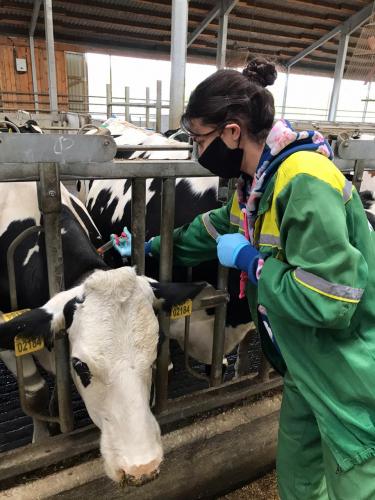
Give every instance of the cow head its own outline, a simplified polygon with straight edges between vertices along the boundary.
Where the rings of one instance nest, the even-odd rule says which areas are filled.
[[[158,323],[154,308],[155,297],[153,288],[157,288],[157,302],[167,309],[173,304],[172,294],[176,297],[176,303],[197,294],[202,287],[185,284],[185,292],[173,285],[160,287],[150,283],[145,277],[137,276],[133,268],[124,267],[116,270],[97,270],[84,281],[82,285],[56,295],[42,307],[31,311],[0,326],[0,347],[11,348],[15,335],[21,334],[30,337],[43,333],[47,346],[52,346],[54,333],[65,328],[69,336],[71,360],[71,372],[75,383],[84,401],[90,417],[101,430],[101,449],[107,474],[115,481],[125,480],[130,483],[140,484],[156,476],[163,457],[159,426],[149,407],[152,372],[152,367],[156,359],[158,339]],[[163,294],[168,298],[163,302]]]

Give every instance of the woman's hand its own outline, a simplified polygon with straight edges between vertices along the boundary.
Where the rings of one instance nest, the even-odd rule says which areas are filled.
[[[110,236],[113,246],[122,257],[130,257],[132,248],[132,238],[131,234],[127,228],[128,227],[124,227],[123,231],[119,237],[115,234],[111,234]]]
[[[247,273],[251,281],[256,284],[257,280],[256,272],[260,255],[257,249],[251,245],[249,241],[240,233],[235,233],[233,234],[228,234],[218,237],[217,240],[218,245],[217,248],[218,258],[221,264],[227,267],[231,267],[239,269]]]
[[[110,237],[113,246],[119,254],[123,257],[130,257],[132,250],[132,236],[129,230],[125,226],[120,236],[111,233]],[[151,255],[151,245],[152,237],[149,241],[144,243],[145,251],[145,255]]]

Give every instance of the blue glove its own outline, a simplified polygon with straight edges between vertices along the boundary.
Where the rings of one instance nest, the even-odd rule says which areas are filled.
[[[110,238],[114,247],[122,257],[131,257],[131,250],[132,238],[131,234],[125,226],[120,236],[118,236],[115,234],[110,234]]]
[[[235,233],[233,234],[228,234],[218,237],[217,240],[218,245],[217,248],[218,258],[221,264],[227,267],[233,267],[241,270],[247,273],[251,281],[255,284],[257,283],[256,272],[258,264],[258,260],[260,256],[259,252],[255,249],[243,235],[239,233]]]
[[[111,234],[110,237],[113,246],[118,252],[123,257],[130,257],[132,249],[132,236],[127,227],[124,227],[123,231],[119,237],[115,234]],[[152,239],[148,240],[150,241],[144,243],[145,251],[145,255],[151,254],[151,245]]]

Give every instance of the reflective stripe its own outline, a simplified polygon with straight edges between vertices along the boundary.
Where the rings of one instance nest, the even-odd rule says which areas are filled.
[[[280,247],[280,238],[277,236],[270,234],[261,234],[259,240],[259,244],[265,246],[275,246]]]
[[[230,215],[230,223],[237,226],[241,226],[242,224],[242,219],[236,215],[231,212]]]
[[[298,267],[293,274],[296,281],[302,285],[316,292],[334,299],[349,302],[357,303],[361,299],[364,289],[354,288],[345,285],[335,284],[321,278]]]
[[[343,190],[343,199],[344,203],[346,203],[351,199],[352,195],[352,191],[353,187],[351,182],[350,181],[346,179],[346,181]]]
[[[207,212],[202,215],[202,221],[207,231],[212,238],[216,241],[216,240],[220,235],[215,228],[211,221],[209,216],[210,212]]]

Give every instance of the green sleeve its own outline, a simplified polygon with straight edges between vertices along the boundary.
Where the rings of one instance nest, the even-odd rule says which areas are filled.
[[[368,267],[363,255],[350,242],[347,228],[345,207],[341,193],[333,188],[328,183],[306,174],[299,174],[287,185],[277,198],[277,214],[280,231],[280,240],[285,256],[284,262],[271,257],[266,260],[259,279],[258,300],[265,308],[288,320],[318,328],[347,328],[367,283]]]
[[[194,266],[202,262],[217,258],[217,245],[215,237],[215,231],[219,234],[225,234],[229,232],[231,199],[229,203],[220,208],[211,211],[207,214],[203,214],[196,217],[192,222],[174,230],[173,237],[174,244],[173,249],[174,264],[185,266]],[[159,256],[160,252],[160,235],[152,239],[151,252],[153,256]],[[209,220],[205,219],[205,215]]]

